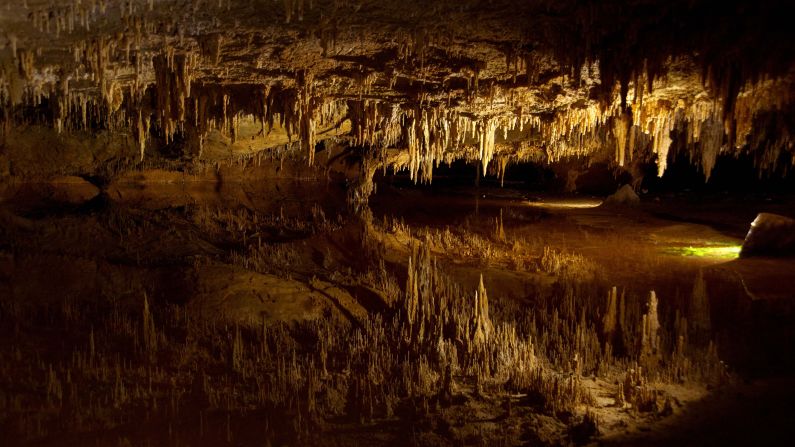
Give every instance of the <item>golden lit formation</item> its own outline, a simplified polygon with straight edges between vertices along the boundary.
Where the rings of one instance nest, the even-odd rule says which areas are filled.
[[[790,445],[795,361],[795,32],[788,0],[492,0],[7,0],[0,2],[0,446],[367,446]]]

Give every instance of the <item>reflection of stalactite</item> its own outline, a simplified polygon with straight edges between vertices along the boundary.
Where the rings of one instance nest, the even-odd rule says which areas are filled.
[[[602,331],[605,338],[609,341],[614,335],[618,325],[618,315],[617,311],[618,307],[618,299],[617,288],[614,286],[608,294],[607,308],[602,320]]]
[[[473,330],[471,339],[476,346],[481,346],[488,342],[494,330],[492,323],[489,317],[489,309],[487,293],[483,281],[483,277],[481,273],[478,289],[475,294],[475,303],[473,315]]]
[[[658,333],[660,326],[658,318],[658,300],[654,291],[651,291],[647,304],[647,312],[643,314],[642,321],[641,344],[640,349],[642,359],[650,360],[658,355],[660,337]]]
[[[286,19],[286,23],[290,23],[295,17],[298,21],[302,21],[304,13],[306,0],[283,0],[284,4]],[[311,0],[308,3],[311,9],[312,2]]]
[[[694,331],[703,334],[708,334],[711,328],[711,324],[709,298],[707,294],[706,283],[704,279],[703,271],[699,270],[693,287],[690,311],[690,321]]]

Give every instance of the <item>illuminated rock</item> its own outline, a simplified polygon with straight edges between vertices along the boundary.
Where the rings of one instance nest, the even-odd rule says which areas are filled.
[[[607,197],[603,203],[607,206],[635,206],[640,203],[640,199],[630,185],[624,185],[613,194]]]
[[[795,219],[779,215],[768,213],[760,213],[752,223],[741,249],[740,257],[766,256],[795,256]]]
[[[437,165],[461,160],[480,165],[481,174],[503,176],[507,165],[528,161],[553,164],[571,158],[585,158],[626,170],[639,160],[656,164],[660,176],[667,170],[669,152],[683,153],[709,177],[719,155],[750,154],[760,173],[794,161],[791,119],[795,86],[792,30],[768,29],[737,46],[734,31],[746,15],[760,21],[779,16],[771,9],[724,19],[729,23],[687,24],[688,36],[657,33],[663,17],[696,17],[678,3],[655,1],[626,5],[632,13],[616,15],[611,3],[589,6],[563,0],[550,15],[548,2],[474,2],[472,7],[444,1],[429,9],[426,2],[381,0],[363,8],[360,2],[287,0],[273,8],[262,8],[255,2],[118,1],[30,0],[18,8],[6,7],[0,22],[0,146],[11,146],[9,158],[15,169],[30,162],[45,174],[92,175],[110,162],[119,169],[181,157],[173,169],[183,171],[280,146],[313,166],[316,149],[326,142],[352,147],[384,168],[408,171],[413,182],[430,183]],[[67,170],[62,166],[85,151],[51,151],[50,145],[34,144],[37,136],[26,130],[31,123],[66,140],[97,146],[91,135],[107,133],[108,155]],[[604,38],[613,35],[639,36],[619,42]],[[67,160],[45,164],[54,154]],[[586,31],[570,27],[586,21]],[[22,168],[10,175],[26,175]]]

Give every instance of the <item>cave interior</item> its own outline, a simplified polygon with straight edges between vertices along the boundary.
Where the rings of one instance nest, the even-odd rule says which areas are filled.
[[[348,446],[785,445],[792,442],[795,390],[795,29],[789,0],[756,0],[1,0],[0,5],[0,444],[7,446]]]

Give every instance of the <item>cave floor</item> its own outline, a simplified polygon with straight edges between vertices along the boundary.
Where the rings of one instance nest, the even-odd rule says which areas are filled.
[[[603,207],[597,198],[536,196],[517,191],[486,188],[437,193],[383,186],[366,209],[346,208],[343,190],[322,182],[281,181],[271,185],[156,182],[114,184],[96,196],[86,186],[69,182],[45,187],[23,185],[0,205],[0,336],[1,340],[0,433],[14,445],[142,445],[229,445],[298,444],[434,445],[599,443],[629,445],[678,443],[701,445],[732,441],[726,436],[713,437],[723,421],[742,420],[752,412],[776,417],[752,419],[767,431],[761,439],[778,440],[792,393],[793,301],[794,261],[783,259],[736,259],[746,226],[756,211],[787,209],[787,203],[764,201],[742,207],[701,206],[672,196],[633,207]],[[434,392],[386,391],[382,399],[357,377],[344,349],[330,355],[329,370],[314,376],[315,360],[295,369],[300,383],[323,383],[311,398],[291,397],[272,376],[285,367],[279,356],[313,356],[314,334],[389,325],[389,318],[400,318],[407,282],[427,249],[429,269],[441,271],[462,297],[471,297],[483,278],[494,325],[514,321],[518,332],[535,340],[544,375],[574,381],[589,397],[558,409],[547,394],[512,390],[496,374],[483,384],[463,366],[451,375],[455,385],[444,400]],[[554,331],[559,318],[577,340],[602,340],[606,301],[613,286],[640,329],[624,328],[625,333],[642,334],[651,290],[659,300],[660,350],[642,382],[631,382],[629,371],[649,362],[649,355],[635,353],[634,340],[616,354],[598,354]],[[622,383],[652,392],[651,406],[643,409],[628,390],[626,404],[615,397]],[[673,354],[683,323],[685,338],[694,344],[687,361]],[[445,371],[435,371],[425,386],[434,391],[443,386]],[[145,335],[152,317],[159,332],[155,349]],[[416,368],[432,368],[431,352],[421,353]],[[254,348],[260,332],[263,346],[279,345],[282,336],[290,348]],[[559,311],[555,296],[575,296],[569,310],[562,297]],[[587,412],[595,413],[598,429],[590,428]],[[712,352],[721,363],[698,359]]]

